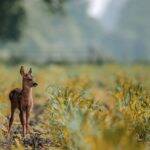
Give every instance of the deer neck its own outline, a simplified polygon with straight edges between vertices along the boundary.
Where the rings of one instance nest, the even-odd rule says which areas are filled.
[[[32,99],[32,88],[30,87],[28,87],[23,84],[22,90],[22,94],[25,98],[29,100],[30,99]]]

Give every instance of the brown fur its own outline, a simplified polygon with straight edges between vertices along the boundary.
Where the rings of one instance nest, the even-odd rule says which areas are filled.
[[[20,117],[20,121],[23,127],[23,136],[28,132],[29,124],[29,122],[30,112],[33,106],[32,88],[37,86],[37,83],[34,82],[32,74],[32,70],[30,69],[28,73],[25,73],[24,68],[25,67],[21,66],[20,71],[20,73],[22,77],[22,89],[17,88],[13,90],[9,93],[9,97],[11,104],[11,116],[9,121],[9,125],[8,132],[9,134],[13,123],[14,118],[14,114],[17,107],[18,108],[20,112],[19,117]]]

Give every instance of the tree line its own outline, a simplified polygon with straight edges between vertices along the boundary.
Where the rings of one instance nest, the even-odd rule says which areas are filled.
[[[1,0],[0,3],[0,40],[5,42],[10,41],[18,41],[20,38],[22,34],[22,28],[25,26],[26,22],[26,11],[24,7],[24,0]],[[43,1],[47,6],[52,14],[57,13],[63,13],[64,11],[64,3],[69,0],[43,0]]]

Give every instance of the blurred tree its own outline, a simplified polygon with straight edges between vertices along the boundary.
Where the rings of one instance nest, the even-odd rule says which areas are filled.
[[[19,39],[21,35],[21,28],[24,23],[25,15],[25,11],[22,4],[23,0],[0,0],[0,39],[4,41],[12,40],[15,41]]]
[[[130,49],[129,47],[128,50],[130,50],[132,53],[132,58],[137,59],[141,59],[146,58],[150,59],[149,55],[150,43],[150,22],[149,18],[150,10],[150,0],[129,0],[123,10],[121,15],[122,15],[120,20],[119,27],[119,32],[123,34],[126,38],[127,44],[125,45],[131,45]]]
[[[0,0],[0,40],[5,41],[5,42],[10,40],[15,41],[19,40],[21,36],[22,30],[23,32],[22,28],[25,23],[25,19],[26,15],[25,9],[23,4],[23,0]],[[64,3],[69,0],[43,0],[48,6],[49,7],[51,12],[54,13],[60,13],[60,14],[64,13]]]
[[[57,13],[64,14],[64,3],[69,0],[44,0],[46,4],[48,4],[49,7],[51,12],[53,13]]]

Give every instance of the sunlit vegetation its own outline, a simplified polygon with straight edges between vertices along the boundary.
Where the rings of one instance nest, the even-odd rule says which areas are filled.
[[[150,93],[149,95],[150,83],[149,78],[150,70],[149,66],[136,66],[106,65],[100,66],[92,65],[70,66],[59,66],[53,65],[45,67],[41,67],[33,66],[33,70],[36,79],[39,85],[34,91],[35,103],[31,118],[31,133],[24,138],[21,136],[21,127],[16,111],[16,116],[11,135],[11,137],[7,138],[7,132],[8,118],[10,111],[8,96],[9,91],[13,88],[17,87],[21,87],[21,78],[19,74],[19,66],[15,67],[0,65],[0,149],[8,148],[17,149],[24,149],[25,147],[28,149],[65,149],[74,150],[78,149],[93,150],[110,150],[119,149],[123,150],[144,149],[148,149],[150,140]]]

